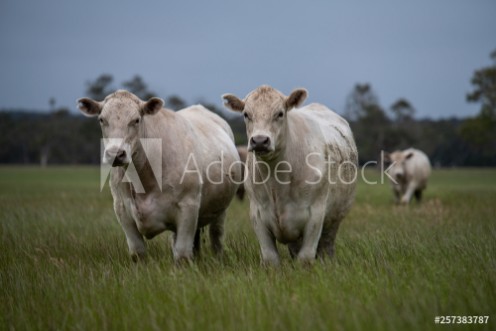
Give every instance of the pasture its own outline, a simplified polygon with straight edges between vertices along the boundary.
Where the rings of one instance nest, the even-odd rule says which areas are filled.
[[[0,328],[7,330],[358,330],[433,330],[464,329],[483,330],[496,329],[496,169],[434,170],[423,204],[406,207],[394,206],[389,184],[367,185],[360,181],[354,208],[342,224],[337,237],[335,258],[327,263],[318,262],[310,269],[291,262],[285,246],[280,246],[283,262],[279,270],[261,268],[258,245],[248,218],[248,202],[233,201],[228,212],[225,240],[226,253],[222,260],[215,259],[209,249],[205,232],[201,258],[189,267],[174,267],[167,232],[148,242],[149,260],[135,264],[128,257],[125,237],[115,217],[108,187],[99,192],[99,167],[56,167],[44,169],[25,167],[0,167]],[[489,315],[488,325],[435,325],[434,318],[438,315]],[[380,177],[376,171],[367,171],[370,179]]]

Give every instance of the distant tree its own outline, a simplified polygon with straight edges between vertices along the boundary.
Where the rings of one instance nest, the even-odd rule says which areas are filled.
[[[372,160],[377,160],[381,150],[390,149],[392,144],[390,139],[391,137],[390,133],[391,129],[390,121],[385,112],[379,103],[377,96],[369,84],[357,84],[349,95],[347,99],[345,115],[350,121],[358,145],[360,162],[363,163]]]
[[[144,81],[141,76],[137,75],[136,74],[133,78],[128,81],[123,82],[122,85],[125,89],[139,97],[139,98],[143,100],[147,100],[157,95],[153,92],[149,90],[147,85]]]
[[[483,157],[490,163],[496,158],[496,49],[491,53],[492,65],[475,71],[473,76],[470,82],[475,86],[475,90],[467,94],[467,101],[481,103],[481,108],[479,114],[472,118],[467,119],[460,129],[462,137],[474,147],[478,152]]]
[[[172,95],[165,99],[166,105],[166,107],[175,110],[179,110],[186,107],[186,103],[182,98],[177,95]]]
[[[49,100],[49,104],[50,110],[51,111],[53,112],[55,109],[56,104],[56,100],[55,97],[51,97]]]
[[[367,111],[372,109],[379,105],[379,101],[377,96],[370,85],[371,84],[366,83],[364,84],[356,84],[354,88],[351,93],[347,97],[345,109],[345,117],[351,120],[356,120],[362,117],[367,116]]]
[[[113,81],[112,75],[108,74],[101,74],[95,81],[87,83],[86,96],[93,99],[98,101],[102,101],[106,96],[114,92],[115,90],[111,85]]]
[[[415,109],[414,108],[410,103],[409,101],[403,98],[399,99],[391,105],[391,112],[393,113],[393,117],[396,122],[407,122],[413,120],[413,117],[415,113]]]
[[[475,90],[467,94],[467,100],[470,102],[476,102],[482,104],[481,112],[493,117],[496,116],[496,50],[494,50],[490,56],[493,62],[491,66],[477,70],[475,72],[470,82],[475,86]]]
[[[414,120],[415,109],[407,99],[400,98],[391,105],[390,110],[393,116],[393,122],[387,138],[389,141],[388,146],[392,146],[396,149],[404,149],[410,147],[414,147],[418,142],[418,138],[421,134],[419,129]]]

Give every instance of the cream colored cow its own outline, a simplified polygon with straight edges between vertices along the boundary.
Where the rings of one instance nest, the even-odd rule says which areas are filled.
[[[307,96],[307,91],[303,89],[294,90],[288,97],[269,86],[261,86],[250,93],[242,100],[231,94],[222,95],[227,108],[244,114],[249,144],[246,166],[247,174],[245,184],[250,200],[250,217],[260,244],[262,257],[266,263],[278,265],[279,261],[276,240],[289,246],[290,255],[305,263],[313,262],[316,256],[332,256],[334,251],[334,243],[339,224],[348,212],[353,202],[355,187],[357,156],[357,151],[350,127],[344,119],[321,104],[311,104],[302,108],[297,109]]]
[[[385,154],[385,160],[392,163],[387,172],[390,178],[393,190],[397,203],[408,204],[413,196],[413,194],[419,203],[422,197],[422,192],[426,189],[428,178],[431,172],[431,166],[427,155],[419,150],[410,148],[403,151],[397,151]]]
[[[200,228],[208,225],[213,248],[216,253],[222,252],[222,238],[225,212],[236,191],[238,185],[233,182],[241,180],[241,167],[230,127],[223,119],[199,105],[174,112],[163,108],[164,101],[156,97],[144,102],[128,91],[119,90],[99,102],[86,98],[78,99],[79,109],[88,116],[98,116],[104,140],[108,141],[104,153],[104,161],[112,165],[110,183],[115,212],[127,238],[130,253],[134,260],[145,255],[145,243],[143,236],[149,239],[166,230],[174,231],[173,252],[175,260],[192,259],[194,251],[198,253],[200,242]],[[146,154],[145,149],[147,140],[143,138],[160,139],[157,149]],[[159,155],[161,177],[157,178],[157,169],[153,169],[153,163],[148,160],[148,155]],[[128,170],[135,167],[142,193],[133,185]]]

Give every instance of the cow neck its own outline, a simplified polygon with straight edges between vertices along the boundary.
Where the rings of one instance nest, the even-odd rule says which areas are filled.
[[[254,154],[254,161],[261,162],[265,162],[269,166],[268,170],[265,166],[260,166],[258,163],[254,165],[255,176],[261,176],[256,180],[263,180],[267,175],[267,171],[271,172],[270,173],[270,177],[273,178],[274,172],[276,167],[279,163],[284,161],[289,162],[289,160],[287,157],[287,151],[288,141],[284,139],[277,147],[277,151],[271,159],[265,160],[261,158],[257,158],[256,154]],[[261,185],[263,186],[267,196],[275,202],[277,198],[276,193],[273,186],[272,180],[266,182],[264,181]],[[289,132],[288,123],[285,128],[285,132],[282,136],[286,137],[290,140]],[[291,146],[291,142],[289,140],[289,146]]]
[[[137,146],[137,152],[133,153],[132,160],[140,179],[142,185],[146,193],[153,191],[159,187],[151,166],[149,160],[148,160],[143,147],[141,144],[144,143],[146,144],[146,140],[142,140]],[[141,122],[142,128],[140,138],[149,138],[146,122],[142,116]]]

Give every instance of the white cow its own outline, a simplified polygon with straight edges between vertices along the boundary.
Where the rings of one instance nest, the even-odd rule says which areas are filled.
[[[276,265],[280,262],[275,240],[288,245],[291,256],[305,263],[313,262],[317,256],[333,255],[335,238],[340,223],[348,212],[353,202],[355,187],[357,156],[357,151],[350,127],[344,119],[321,104],[313,104],[297,109],[307,96],[307,90],[297,89],[288,97],[269,86],[261,86],[249,94],[242,100],[231,94],[222,95],[227,108],[244,114],[249,142],[245,186],[250,199],[250,216],[260,244],[262,257],[265,263]]]
[[[421,200],[423,191],[427,186],[427,182],[431,172],[431,166],[427,155],[419,150],[410,148],[403,151],[397,151],[385,154],[385,161],[392,163],[387,171],[390,178],[393,190],[397,203],[408,204],[414,194],[419,203]]]
[[[215,253],[222,253],[222,238],[225,212],[236,191],[238,185],[233,182],[241,180],[241,166],[230,127],[223,119],[199,105],[175,112],[163,108],[163,99],[152,98],[146,103],[127,91],[119,90],[99,102],[86,98],[78,99],[78,107],[87,116],[98,116],[106,146],[104,153],[104,161],[112,165],[110,184],[116,215],[126,235],[130,253],[134,261],[145,255],[145,243],[143,236],[149,239],[166,230],[174,231],[173,252],[175,261],[190,260],[200,247],[200,228],[208,224],[213,249]],[[154,150],[146,154],[147,140],[142,138],[160,139]],[[153,169],[154,164],[149,159],[150,155],[158,157],[160,169]],[[131,169],[136,169],[139,185],[132,177]]]

